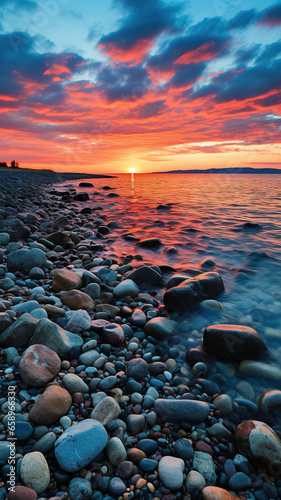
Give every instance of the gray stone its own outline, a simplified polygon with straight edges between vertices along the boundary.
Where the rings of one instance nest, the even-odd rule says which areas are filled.
[[[89,388],[87,384],[77,375],[72,373],[68,373],[62,378],[62,382],[64,386],[71,395],[77,392],[84,393],[82,394],[87,393],[89,392]]]
[[[168,456],[164,456],[159,462],[158,471],[161,482],[163,483],[165,487],[173,491],[182,489],[184,477],[183,473],[185,465],[183,460],[179,458]]]
[[[67,472],[73,473],[88,465],[103,451],[107,444],[108,440],[108,435],[102,424],[95,420],[91,419],[86,419],[74,425],[65,431],[63,433],[58,439],[55,444],[55,456],[61,468]]]
[[[185,485],[188,493],[190,493],[197,490],[200,491],[206,486],[206,482],[204,478],[199,472],[195,470],[192,470],[188,473]]]
[[[130,279],[126,279],[119,284],[114,288],[114,296],[119,299],[124,297],[129,296],[133,298],[137,296],[140,290],[139,289],[135,282]]]
[[[265,423],[253,420],[248,420],[238,425],[235,432],[235,443],[240,453],[247,458],[255,461],[260,465],[268,465],[273,473],[275,467],[280,471],[281,463],[281,440],[273,430],[273,429],[266,424]]]
[[[128,428],[129,431],[131,435],[137,435],[144,430],[145,426],[145,419],[144,415],[143,415],[132,414],[127,417],[126,421]]]
[[[120,462],[126,461],[127,457],[127,453],[123,443],[122,442],[118,437],[112,437],[108,442],[106,449],[106,451],[108,459],[112,465],[116,467]]]
[[[21,478],[25,486],[29,487],[35,491],[39,494],[45,492],[50,482],[50,472],[48,464],[43,454],[39,452],[32,452],[28,453],[23,457],[20,468],[20,472]]]
[[[233,408],[233,403],[232,399],[229,395],[225,394],[222,394],[218,396],[213,400],[213,403],[221,413],[223,417],[226,416],[227,416],[232,412]]]
[[[10,235],[7,233],[0,233],[0,246],[4,246],[8,245],[8,244],[10,240]]]
[[[194,278],[190,278],[184,281],[177,286],[171,288],[164,293],[164,304],[168,309],[173,310],[184,311],[191,307],[195,306],[198,302],[202,302],[203,300],[216,298],[220,293],[224,291],[224,285],[221,277],[218,273],[209,272],[198,275]]]
[[[210,454],[202,452],[195,451],[193,461],[193,467],[202,475],[206,482],[207,486],[212,486],[216,484],[216,476],[215,467],[212,456]]]
[[[152,267],[146,266],[142,266],[139,268],[134,270],[128,274],[127,275],[127,279],[133,280],[137,285],[140,285],[144,283],[147,283],[151,285],[161,285],[163,281],[163,277],[154,269]]]
[[[111,420],[118,418],[121,413],[121,409],[118,403],[111,397],[107,396],[98,403],[93,410],[91,414],[91,418],[96,420],[100,422],[104,425],[105,425]]]
[[[91,323],[91,319],[89,315],[85,310],[80,309],[76,311],[72,311],[70,318],[65,328],[69,331],[75,333],[81,333],[82,331],[86,331],[90,329]]]
[[[210,436],[215,437],[219,440],[222,439],[230,440],[232,437],[232,433],[221,423],[216,423],[209,428],[208,429],[208,433]]]
[[[170,422],[187,422],[193,424],[198,424],[206,420],[210,412],[209,404],[204,402],[191,400],[181,399],[159,399],[155,401],[154,406],[156,412],[161,421]]]
[[[87,294],[94,300],[99,298],[101,293],[101,291],[100,287],[98,283],[90,283],[85,287],[84,292]]]
[[[59,354],[65,354],[72,350],[73,348],[77,347],[81,347],[83,343],[83,339],[78,335],[67,331],[63,329],[51,321],[47,319],[41,319],[38,323],[35,331],[33,335],[29,341],[29,345],[37,344],[41,344],[45,345]]]
[[[71,480],[68,487],[68,492],[72,500],[89,500],[92,494],[92,488],[91,483],[89,480],[78,477],[71,479]]]

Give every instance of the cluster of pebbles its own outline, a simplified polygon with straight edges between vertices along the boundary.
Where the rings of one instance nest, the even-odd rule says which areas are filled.
[[[216,372],[212,372],[212,363],[231,359],[241,362],[245,373],[264,364],[258,358],[266,353],[266,345],[257,331],[247,325],[211,324],[202,333],[202,347],[186,350],[174,314],[190,311],[199,303],[206,308],[220,308],[217,299],[225,291],[222,277],[216,272],[206,272],[195,277],[173,276],[167,281],[161,267],[141,262],[141,254],[120,260],[117,256],[103,257],[103,238],[119,226],[117,221],[106,222],[89,209],[79,210],[74,201],[82,201],[81,193],[59,193],[34,177],[28,187],[25,179],[15,175],[9,178],[9,187],[0,184],[0,360],[1,378],[0,465],[1,469],[0,500],[109,500],[114,499],[177,500],[268,500],[281,498],[281,443],[278,430],[267,424],[281,405],[281,391],[274,389],[261,394],[258,403],[252,400],[250,385],[245,381],[239,384],[245,399],[236,400],[222,391]],[[15,443],[15,486],[10,482],[10,442]],[[9,421],[9,394],[14,393],[15,431],[11,432]],[[164,285],[166,289],[161,303],[157,289]],[[152,245],[151,240],[146,240],[143,245]]]

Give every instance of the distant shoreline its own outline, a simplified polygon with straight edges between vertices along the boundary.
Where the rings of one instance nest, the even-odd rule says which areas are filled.
[[[246,167],[244,168],[212,168],[204,170],[195,169],[181,170],[175,170],[156,172],[150,172],[153,174],[281,174],[281,169],[273,168],[260,168]]]

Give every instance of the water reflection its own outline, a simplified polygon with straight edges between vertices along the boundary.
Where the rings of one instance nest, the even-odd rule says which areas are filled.
[[[131,196],[133,203],[135,200],[134,198],[135,194],[135,182],[134,173],[131,173]]]

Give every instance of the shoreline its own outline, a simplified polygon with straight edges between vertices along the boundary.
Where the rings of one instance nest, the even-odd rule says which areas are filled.
[[[184,312],[199,302],[210,308],[219,307],[220,294],[225,293],[222,280],[218,273],[203,277],[197,276],[187,283],[181,278],[172,277],[169,283],[159,268],[126,258],[102,257],[103,243],[110,234],[112,238],[119,221],[108,222],[106,215],[75,206],[77,194],[71,187],[60,193],[52,186],[60,181],[35,176],[21,179],[14,176],[8,187],[0,174],[0,243],[0,309],[0,333],[2,381],[1,404],[3,437],[0,443],[0,461],[7,465],[8,413],[9,408],[8,391],[15,389],[14,412],[16,425],[17,464],[14,482],[30,490],[28,498],[56,498],[121,499],[202,500],[245,498],[247,492],[267,491],[272,495],[281,495],[281,442],[278,436],[265,424],[255,425],[253,421],[267,422],[269,409],[279,408],[281,391],[264,395],[258,407],[245,388],[240,404],[220,390],[220,381],[213,367],[224,356],[242,361],[249,352],[258,360],[266,348],[259,335],[240,325],[233,330],[211,325],[204,334],[204,348],[186,351],[179,335],[177,322],[170,318],[170,311]],[[155,300],[157,290],[165,285],[164,303]],[[40,471],[35,479],[27,472],[35,467]],[[65,178],[61,181],[95,177],[84,174],[78,177]],[[254,430],[256,446],[251,445],[251,434]],[[4,486],[0,487],[0,498],[5,498]],[[272,465],[272,448],[274,452],[276,471]],[[74,432],[70,448],[68,442],[70,432]],[[18,498],[23,498],[24,490],[19,490]],[[158,242],[146,241],[151,247]],[[265,434],[270,446],[262,440]]]

